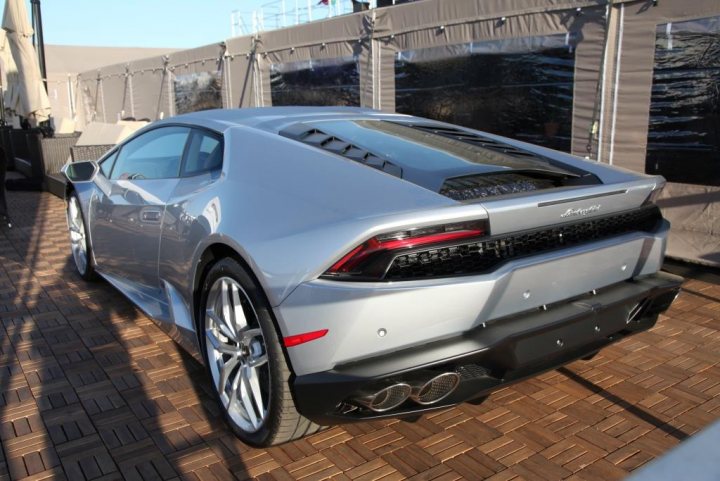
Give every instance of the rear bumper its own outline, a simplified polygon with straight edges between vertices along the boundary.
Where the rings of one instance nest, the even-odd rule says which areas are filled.
[[[593,354],[602,348],[632,334],[652,328],[660,314],[668,308],[679,292],[682,278],[662,272],[618,283],[601,290],[552,305],[497,319],[454,337],[354,362],[338,365],[332,370],[294,377],[293,388],[297,408],[306,417],[319,424],[333,424],[349,421],[401,416],[452,405],[485,395],[505,385]],[[421,406],[408,400],[397,408],[381,414],[353,406],[350,400],[360,392],[378,390],[393,383],[428,378],[439,373],[451,371],[460,374],[460,383],[453,393],[433,406]]]
[[[319,279],[300,284],[274,311],[282,335],[287,336],[327,329],[327,334],[323,338],[290,348],[287,352],[293,371],[297,376],[328,371],[339,366],[463,335],[487,323],[546,305],[551,305],[635,278],[655,273],[661,269],[669,223],[662,221],[655,232],[637,232],[512,260],[487,274],[394,282],[342,282]]]

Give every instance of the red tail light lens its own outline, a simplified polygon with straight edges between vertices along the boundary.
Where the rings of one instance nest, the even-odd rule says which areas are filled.
[[[655,187],[650,193],[642,205],[652,205],[656,204],[660,197],[663,191],[665,185],[663,184]]]
[[[325,273],[324,277],[373,280],[379,280],[382,276],[394,257],[399,253],[412,250],[416,248],[437,245],[445,245],[454,241],[467,240],[484,236],[487,232],[487,221],[471,221],[409,230],[379,235],[370,239],[349,252],[338,261]]]

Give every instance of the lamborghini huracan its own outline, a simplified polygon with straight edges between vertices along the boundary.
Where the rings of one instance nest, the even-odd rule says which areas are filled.
[[[665,183],[662,177],[633,173],[552,150],[442,122],[357,108],[282,107],[202,111],[154,122],[121,143],[97,161],[69,163],[64,167],[72,257],[82,278],[101,277],[112,284],[206,366],[229,425],[243,441],[260,447],[285,442],[337,423],[409,415],[480,399],[494,390],[524,378],[597,353],[603,347],[651,327],[676,297],[682,279],[661,271],[669,225],[654,202]]]

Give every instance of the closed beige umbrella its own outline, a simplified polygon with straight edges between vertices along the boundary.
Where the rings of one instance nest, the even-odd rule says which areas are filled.
[[[7,31],[0,29],[0,66],[4,89],[7,90],[8,83],[12,77],[17,75],[17,68],[14,62],[7,37]]]
[[[37,54],[32,44],[31,39],[33,32],[24,0],[6,0],[2,24],[2,28],[7,32],[7,41],[17,68],[17,84],[8,86],[9,93],[5,107],[24,117],[33,118],[38,122],[48,120],[50,113],[50,103],[42,81]],[[8,79],[10,85],[11,79]]]
[[[17,104],[17,99],[19,95],[19,81],[17,67],[12,56],[6,31],[0,28],[0,65],[1,73],[0,78],[2,82],[3,100],[3,106],[13,105]]]

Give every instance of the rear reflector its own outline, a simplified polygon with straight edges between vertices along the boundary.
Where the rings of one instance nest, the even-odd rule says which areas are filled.
[[[291,347],[295,346],[315,340],[323,337],[328,333],[328,329],[321,330],[299,334],[286,337],[283,340],[285,347]]]

